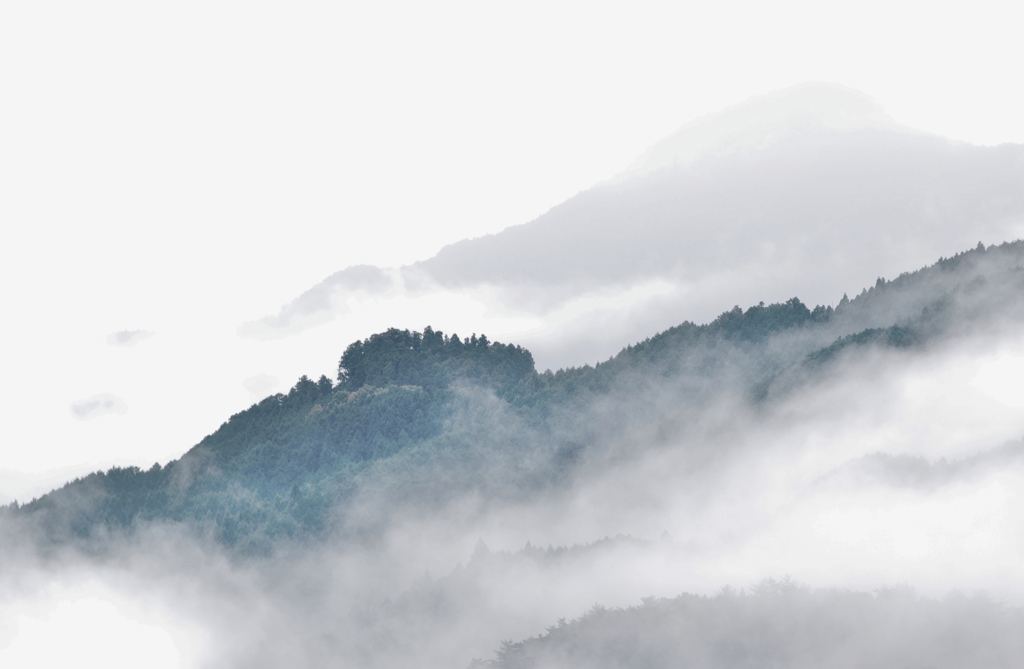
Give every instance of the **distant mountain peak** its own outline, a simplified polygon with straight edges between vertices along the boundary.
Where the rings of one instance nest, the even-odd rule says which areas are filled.
[[[718,112],[698,117],[650,147],[622,172],[611,179],[613,183],[640,177],[662,168],[675,165],[685,167],[705,158],[722,156],[739,151],[765,148],[793,133],[801,131],[881,129],[914,134],[924,134],[896,123],[872,97],[854,89],[834,83],[812,82],[754,97]]]

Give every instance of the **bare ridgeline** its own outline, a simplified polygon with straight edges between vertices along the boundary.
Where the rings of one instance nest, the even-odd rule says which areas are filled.
[[[937,533],[963,522],[958,503],[1024,482],[1023,443],[945,436],[941,419],[899,404],[899,390],[970,352],[997,350],[1024,326],[1024,241],[971,249],[874,286],[834,307],[807,307],[800,300],[730,309],[708,324],[683,323],[633,345],[598,365],[538,373],[528,350],[477,336],[389,330],[346,347],[335,379],[300,379],[288,393],[269,397],[236,415],[178,460],[163,467],[114,469],[84,477],[38,499],[3,509],[4,589],[53,577],[101,573],[113,589],[143,593],[214,633],[204,662],[218,666],[336,666],[663,667],[1019,666],[1024,657],[1021,610],[973,591],[1016,597],[1021,583],[1005,579],[1021,539],[1019,515],[1002,519],[1016,535],[990,546],[974,525],[945,537],[937,552],[924,553],[892,543],[938,507]],[[826,522],[836,510],[876,509],[866,551],[851,550]],[[939,431],[917,434],[919,451],[885,452],[884,445],[907,446],[890,431],[916,421]],[[479,538],[522,547],[492,552]],[[766,571],[810,581],[762,580]],[[894,525],[885,514],[895,507],[909,514]],[[719,590],[726,581],[748,589]],[[444,570],[436,580],[423,569]]]

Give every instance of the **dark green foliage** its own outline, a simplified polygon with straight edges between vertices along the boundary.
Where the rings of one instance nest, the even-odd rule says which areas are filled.
[[[642,386],[651,382],[662,383],[666,378],[689,379],[694,402],[710,398],[708,382],[713,386],[715,377],[724,384],[734,380],[723,372],[730,361],[749,362],[749,356],[762,356],[764,346],[773,335],[827,322],[833,313],[833,308],[818,306],[812,312],[795,296],[784,303],[752,306],[745,311],[737,306],[704,326],[686,322],[626,348],[613,358],[592,367],[588,365],[535,375],[519,385],[507,398],[514,406],[529,408],[542,416],[550,415],[557,407],[565,405],[574,409],[595,396],[632,386],[632,391],[639,392]],[[749,370],[760,377],[763,371],[752,366]]]
[[[223,471],[240,475],[247,485],[261,485],[265,482],[278,487],[287,487],[299,476],[318,470],[326,463],[341,459],[358,460],[385,456],[403,441],[424,439],[440,431],[442,415],[437,404],[445,399],[416,386],[399,386],[353,393],[329,390],[323,393],[320,386],[303,377],[287,395],[275,395],[234,416],[216,432],[203,440],[192,452],[209,452]]]
[[[822,363],[834,358],[841,352],[850,347],[873,345],[895,348],[905,348],[913,345],[920,340],[909,328],[894,325],[888,328],[870,328],[854,334],[842,337],[827,347],[818,350],[808,355],[807,360],[812,363]]]
[[[427,326],[422,334],[393,328],[352,344],[346,349],[340,361],[338,377],[342,390],[355,391],[365,386],[414,385],[429,389],[445,387],[455,379],[473,380],[492,387],[501,395],[509,390],[525,377],[535,372],[533,356],[523,347],[490,342],[483,334],[479,338],[474,334],[463,342],[456,333],[449,337]]]
[[[725,339],[735,339],[743,341],[760,342],[780,331],[804,325],[812,320],[812,312],[798,298],[794,297],[784,303],[765,306],[763,302],[756,306],[743,311],[737,306],[721,315],[709,325],[709,330]],[[830,309],[819,306],[813,313],[814,319],[819,322],[827,320]]]

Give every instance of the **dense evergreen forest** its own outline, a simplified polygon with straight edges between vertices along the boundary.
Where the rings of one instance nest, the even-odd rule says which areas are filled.
[[[28,522],[49,541],[81,540],[130,529],[148,521],[183,523],[243,553],[265,553],[282,539],[309,540],[328,535],[372,540],[394,512],[437,508],[470,491],[495,500],[511,500],[569,487],[579,468],[598,466],[610,449],[644,449],[672,439],[706,408],[729,397],[753,411],[770,411],[772,403],[795,388],[828,374],[831,367],[879,350],[912,351],[1024,314],[1024,242],[982,246],[889,281],[880,278],[872,288],[832,306],[808,307],[795,297],[784,302],[732,308],[708,324],[683,323],[626,348],[607,361],[581,367],[539,372],[529,351],[475,334],[465,339],[426,327],[422,332],[390,329],[349,345],[341,356],[336,379],[301,377],[288,393],[272,395],[235,415],[181,457],[165,466],[116,468],[86,476],[29,503],[5,507],[4,514]]]

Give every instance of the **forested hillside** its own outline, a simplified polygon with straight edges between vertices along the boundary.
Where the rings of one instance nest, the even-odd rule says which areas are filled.
[[[7,506],[6,513],[30,523],[50,541],[89,538],[110,530],[127,531],[146,521],[183,523],[243,552],[265,552],[285,538],[306,540],[328,535],[372,540],[398,511],[428,512],[470,493],[498,504],[569,489],[578,472],[598,468],[611,457],[628,457],[682,437],[693,424],[716,419],[709,408],[726,403],[754,412],[766,412],[792,390],[830,373],[834,366],[879,348],[912,351],[1024,317],[1024,242],[982,246],[874,286],[836,305],[809,307],[795,297],[783,303],[732,308],[708,324],[683,323],[626,348],[607,362],[539,373],[528,350],[475,334],[465,339],[426,327],[422,332],[392,329],[351,344],[342,353],[336,379],[302,377],[287,394],[273,395],[235,415],[180,458],[164,466],[117,468],[84,477],[27,504]]]
[[[1019,630],[1024,621],[1024,611],[1007,608],[982,597],[954,596],[940,602],[924,600],[907,588],[886,590],[873,594],[834,590],[813,590],[785,581],[766,581],[745,592],[727,590],[711,598],[687,594],[669,599],[648,598],[639,606],[622,609],[595,607],[585,615],[568,623],[563,619],[541,636],[518,642],[505,642],[494,661],[475,664],[503,669],[552,669],[583,666],[589,669],[695,667],[700,669],[771,667],[805,668],[822,667],[931,667],[937,669],[983,666],[992,668],[1017,666],[1024,649]]]

